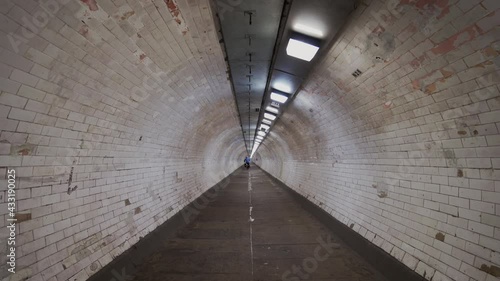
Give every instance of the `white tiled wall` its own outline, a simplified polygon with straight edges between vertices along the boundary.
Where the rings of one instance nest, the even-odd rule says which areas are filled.
[[[319,64],[258,151],[258,164],[292,188],[429,280],[498,280],[500,263],[500,56],[500,2],[494,0],[404,1],[388,1],[375,0],[362,2],[328,54]],[[357,68],[363,73],[356,79],[352,74]]]
[[[0,173],[2,180],[0,192],[0,280],[13,280],[6,269],[6,175],[6,168],[15,168],[17,177],[16,199],[19,214],[26,214],[17,226],[17,264],[15,280],[50,281],[84,280],[176,213],[184,206],[240,166],[239,154],[244,151],[241,130],[212,14],[207,0],[173,1],[181,15],[174,13],[163,0],[146,1],[44,0],[2,0],[0,5]]]

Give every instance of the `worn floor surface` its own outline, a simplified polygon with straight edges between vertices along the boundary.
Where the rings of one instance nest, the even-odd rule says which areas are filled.
[[[227,180],[225,188],[218,191],[218,196],[207,205],[202,203],[198,207],[199,215],[190,217],[187,224],[177,231],[175,238],[157,242],[158,251],[152,255],[138,268],[134,281],[164,281],[168,280],[185,281],[265,281],[284,280],[297,281],[301,280],[320,281],[364,281],[387,280],[359,255],[349,248],[314,217],[303,209],[298,201],[292,197],[290,193],[280,187],[258,168],[253,167],[249,170],[240,169]]]

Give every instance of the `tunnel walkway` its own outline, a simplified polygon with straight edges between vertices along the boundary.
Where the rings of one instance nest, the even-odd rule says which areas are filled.
[[[155,253],[145,259],[134,274],[134,281],[155,281],[174,280],[179,281],[202,280],[207,281],[282,280],[365,281],[386,280],[383,276],[338,238],[324,225],[310,213],[303,209],[298,201],[287,191],[257,167],[253,167],[249,170],[240,168],[223,182],[224,188],[218,191],[216,199],[208,204],[198,204],[197,216],[184,215],[186,224],[178,229],[173,238],[167,238],[154,242],[157,248]]]

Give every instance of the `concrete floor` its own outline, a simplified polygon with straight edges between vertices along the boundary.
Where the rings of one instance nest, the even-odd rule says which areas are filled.
[[[206,205],[199,206],[200,215],[188,218],[189,223],[179,228],[173,238],[166,238],[155,243],[157,250],[140,264],[134,274],[134,281],[163,281],[167,280],[186,281],[195,280],[212,281],[239,281],[252,280],[257,281],[288,280],[359,281],[386,280],[381,274],[339,239],[330,230],[311,214],[302,208],[301,204],[289,192],[278,185],[268,175],[253,166],[250,170],[240,169],[228,178],[226,187],[220,190],[216,199]]]

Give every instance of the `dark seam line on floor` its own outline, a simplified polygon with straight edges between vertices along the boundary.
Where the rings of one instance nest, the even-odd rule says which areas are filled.
[[[272,179],[295,199],[299,202],[303,209],[312,214],[317,218],[335,234],[345,242],[349,247],[355,251],[387,278],[392,281],[425,281],[427,280],[392,256],[332,216],[327,212],[309,200],[263,169],[256,165],[254,165]]]
[[[297,201],[303,209],[309,212],[317,218],[347,244],[391,281],[424,281],[425,279],[385,252],[348,227],[314,204],[259,167],[257,167],[267,175],[280,187],[291,195]],[[167,239],[175,239],[175,235],[178,230],[185,225],[182,212],[195,207],[194,202],[211,192],[224,181],[238,173],[240,169],[236,170],[190,203],[179,212],[165,222],[143,238],[129,249],[124,252],[89,278],[88,281],[108,281],[124,273],[128,276],[134,276],[138,268],[145,260],[149,256],[157,251],[157,241],[161,241]],[[190,218],[192,220],[196,219],[197,215]]]
[[[252,279],[253,281],[254,271],[254,262],[253,243],[253,236],[252,221],[253,223],[252,216],[252,211],[253,207],[252,202],[252,188],[251,175],[249,171],[248,173],[248,185],[249,205],[249,224],[250,244],[250,249],[251,269]]]

